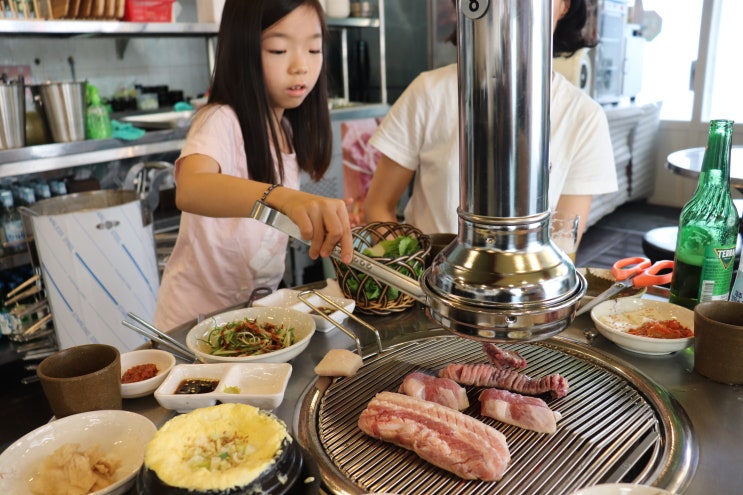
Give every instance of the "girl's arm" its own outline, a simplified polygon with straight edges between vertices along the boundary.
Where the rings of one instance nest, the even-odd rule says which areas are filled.
[[[371,184],[364,201],[364,213],[366,222],[398,222],[396,211],[399,200],[413,178],[414,172],[400,165],[386,155],[382,155],[377,165]]]
[[[182,159],[177,170],[176,206],[183,211],[210,217],[249,217],[255,202],[261,197],[270,184],[240,178],[221,174],[219,164],[213,159],[205,155],[193,154]],[[302,237],[311,241],[309,254],[312,259],[329,256],[336,245],[340,242],[343,263],[351,263],[353,245],[348,214],[345,204],[342,200],[319,196],[287,188],[279,187],[272,191],[264,202],[286,215],[299,227]]]

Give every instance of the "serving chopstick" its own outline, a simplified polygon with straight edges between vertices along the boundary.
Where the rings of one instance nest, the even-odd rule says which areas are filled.
[[[133,313],[129,312],[127,316],[146,328],[141,328],[125,320],[121,322],[124,326],[139,333],[144,336],[158,343],[166,346],[172,349],[182,358],[193,361],[199,358],[187,347],[164,332],[155,327],[140,317]]]
[[[38,274],[36,274],[31,277],[7,293],[5,297],[9,299],[19,293],[23,289],[35,282],[40,278]]]

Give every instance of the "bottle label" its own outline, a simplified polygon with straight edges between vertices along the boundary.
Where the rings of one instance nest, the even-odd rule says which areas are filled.
[[[5,239],[8,244],[13,245],[25,241],[25,233],[23,224],[21,220],[13,220],[5,222],[3,226],[5,235]]]
[[[736,246],[730,246],[719,247],[707,246],[705,249],[700,279],[699,293],[698,298],[699,302],[714,300],[727,300],[729,296],[733,272]]]
[[[735,280],[731,292],[729,300],[735,302],[743,302],[743,268],[739,267],[739,269],[735,277]]]

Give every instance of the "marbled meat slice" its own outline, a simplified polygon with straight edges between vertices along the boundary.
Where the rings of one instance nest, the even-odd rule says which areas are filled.
[[[501,479],[510,461],[510,455],[505,436],[494,428],[463,413],[435,403],[392,392],[385,391],[377,394],[369,403],[360,416],[358,424],[363,432],[373,437],[413,451],[423,459],[464,479],[479,479],[487,481],[496,481]]]
[[[412,372],[405,377],[398,391],[409,396],[438,403],[444,406],[461,411],[469,407],[469,401],[465,389],[453,380],[446,378],[440,378],[421,372]]]
[[[487,356],[489,362],[494,366],[498,368],[510,367],[517,369],[521,369],[527,367],[527,361],[517,351],[505,349],[493,343],[482,342],[483,350]]]
[[[544,401],[536,397],[529,397],[499,389],[491,388],[483,391],[478,398],[481,404],[481,414],[512,425],[542,433],[554,433],[556,429],[556,422],[563,417],[559,412],[552,411]]]
[[[527,395],[540,395],[548,392],[553,400],[567,395],[569,388],[568,379],[558,374],[554,374],[535,379],[511,369],[500,369],[488,364],[460,364],[454,363],[448,365],[439,371],[439,377],[449,378],[460,384],[465,385],[484,387],[492,387],[504,389]]]

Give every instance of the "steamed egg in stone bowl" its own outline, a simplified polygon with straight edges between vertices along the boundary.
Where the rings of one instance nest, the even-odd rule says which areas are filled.
[[[246,404],[229,403],[202,408],[174,417],[163,425],[146,446],[143,466],[137,479],[138,494],[145,495],[252,495],[257,493],[274,495],[290,493],[293,486],[304,482],[300,479],[304,461],[301,447],[288,432],[285,423],[269,412]],[[300,486],[300,493],[310,493]]]

